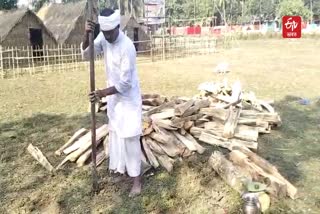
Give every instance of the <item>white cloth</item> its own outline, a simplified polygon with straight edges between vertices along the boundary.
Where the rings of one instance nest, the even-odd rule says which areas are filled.
[[[127,138],[121,138],[112,130],[109,134],[109,157],[110,155],[109,164],[109,169],[115,172],[123,173],[127,172],[130,177],[136,177],[140,175],[141,171],[141,155],[140,136],[138,136]]]
[[[105,66],[106,70],[107,82],[107,87],[115,86],[115,87],[119,93],[107,97],[107,109],[109,121],[109,126],[111,131],[115,131],[120,138],[127,138],[137,136],[142,134],[142,104],[140,88],[136,65],[136,50],[131,40],[121,31],[116,41],[111,44],[106,41],[102,32],[97,37],[94,42],[95,55],[104,53]],[[85,59],[89,59],[89,47],[85,50],[81,49],[83,58]]]
[[[98,22],[100,26],[100,29],[104,31],[108,31],[113,29],[120,25],[120,12],[119,10],[115,10],[114,13],[109,16],[98,16]]]

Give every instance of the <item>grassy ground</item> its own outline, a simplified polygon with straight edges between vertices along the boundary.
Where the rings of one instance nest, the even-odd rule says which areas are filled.
[[[102,190],[98,195],[90,198],[91,178],[89,169],[77,169],[72,163],[52,177],[30,157],[25,148],[31,143],[39,147],[55,167],[62,159],[53,155],[54,151],[61,145],[80,127],[90,127],[90,118],[87,112],[88,71],[55,73],[20,78],[16,80],[0,80],[0,173],[0,213],[168,213],[239,213],[240,205],[239,196],[232,190],[207,166],[206,162],[211,150],[216,148],[209,148],[205,155],[177,162],[174,173],[170,175],[162,170],[154,172],[154,176],[145,177],[143,195],[132,200],[127,197],[129,186],[128,181],[122,185],[111,185],[106,182],[107,173],[104,167],[99,167],[100,182]],[[277,166],[283,175],[289,179],[299,190],[299,198],[295,201],[288,199],[273,202],[270,213],[320,213],[320,180],[319,176],[320,164],[319,156],[320,150],[320,104],[315,101],[320,98],[320,83],[320,40],[303,39],[301,40],[267,40],[241,41],[234,49],[222,51],[215,55],[138,65],[143,92],[153,92],[169,95],[179,95],[190,96],[196,94],[197,85],[204,81],[219,80],[223,78],[212,73],[214,66],[225,59],[231,64],[232,73],[228,74],[229,81],[240,79],[245,89],[254,91],[258,97],[276,100],[276,108],[283,118],[283,126],[271,134],[261,137],[259,154]],[[313,100],[312,105],[305,106],[299,105],[296,100],[301,97]],[[103,71],[98,72],[97,79],[100,89],[104,84]],[[100,124],[104,118],[99,117]]]

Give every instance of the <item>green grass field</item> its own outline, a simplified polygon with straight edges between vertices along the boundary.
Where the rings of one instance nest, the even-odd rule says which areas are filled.
[[[80,127],[90,128],[90,117],[87,111],[88,106],[87,95],[89,86],[88,71],[82,70],[77,72],[70,71],[23,77],[13,80],[0,80],[0,202],[0,213],[140,213],[240,213],[240,197],[230,188],[207,166],[207,159],[214,148],[204,145],[209,149],[203,156],[195,156],[176,163],[173,174],[169,174],[162,170],[156,171],[153,176],[149,176],[144,179],[143,195],[134,199],[128,199],[129,182],[119,185],[112,185],[106,182],[108,175],[104,166],[99,166],[100,185],[103,191],[91,198],[91,172],[89,168],[78,170],[74,164],[68,164],[66,168],[51,177],[26,151],[29,142],[40,148],[55,167],[63,158],[54,156],[54,151],[58,148]],[[259,98],[276,100],[276,110],[280,112],[284,125],[269,135],[261,136],[259,154],[278,167],[281,173],[299,189],[299,198],[295,200],[285,199],[274,201],[268,213],[320,213],[320,158],[320,100],[320,69],[320,40],[312,39],[290,40],[269,40],[240,41],[233,49],[225,50],[210,56],[202,56],[139,65],[141,85],[144,93],[159,93],[170,96],[175,95],[191,96],[196,94],[198,84],[205,81],[220,81],[223,77],[212,72],[216,64],[225,60],[230,63],[232,72],[226,75],[230,82],[240,78],[245,90],[253,90]],[[97,87],[102,88],[105,83],[104,73],[101,69],[97,74]],[[300,105],[297,101],[300,97],[311,99],[311,104],[306,106]],[[103,117],[99,116],[99,123],[103,122]]]

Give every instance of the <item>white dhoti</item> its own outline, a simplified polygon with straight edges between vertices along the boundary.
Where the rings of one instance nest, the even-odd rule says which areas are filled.
[[[109,169],[115,172],[123,173],[127,172],[130,177],[136,177],[140,175],[141,171],[141,155],[140,136],[131,137],[127,138],[121,138],[117,135],[115,131],[110,131],[109,134]]]

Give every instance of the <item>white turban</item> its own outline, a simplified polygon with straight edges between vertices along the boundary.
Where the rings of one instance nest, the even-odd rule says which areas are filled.
[[[120,25],[120,12],[119,10],[115,10],[114,13],[109,16],[98,16],[98,21],[100,25],[100,29],[104,31],[108,31],[113,29]]]

